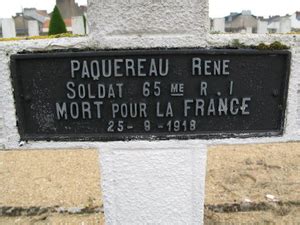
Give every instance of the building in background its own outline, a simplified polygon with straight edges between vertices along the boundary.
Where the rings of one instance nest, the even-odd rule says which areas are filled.
[[[28,24],[33,24],[33,20],[36,28],[36,23],[38,23],[37,28],[38,26],[38,33],[41,35],[48,35],[49,26],[51,15],[51,13],[49,13],[45,10],[39,10],[35,8],[24,8],[22,12],[17,13],[13,18],[15,24],[16,34],[18,36],[28,36],[29,34]],[[87,6],[80,6],[73,0],[56,0],[56,3],[60,11],[65,23],[68,32],[72,32],[72,18],[85,15],[87,11]],[[0,36],[2,36],[2,23],[0,18]]]
[[[283,33],[296,32],[300,32],[300,12],[296,12],[292,15],[278,16],[280,15],[275,16],[271,16],[268,18],[258,17],[251,14],[251,11],[245,10],[240,13],[231,13],[230,15],[223,18],[215,18],[211,19],[211,32],[215,33],[217,32],[224,33],[222,32],[233,33],[256,33],[260,34],[273,33]],[[225,26],[225,32],[223,28],[223,27]]]
[[[80,6],[74,1],[76,0],[56,0],[56,4],[59,9],[61,14],[64,19],[71,19],[72,17],[79,16],[83,16],[85,12],[86,14],[87,8],[86,6]]]
[[[290,18],[291,18],[291,27],[292,31],[296,32],[300,32],[300,11],[297,11],[299,12],[294,12],[296,13],[292,14]]]
[[[245,10],[240,13],[231,13],[229,16],[225,17],[225,31],[231,33],[256,33],[257,31],[257,17],[251,14],[251,11],[247,10]]]
[[[268,18],[270,19],[267,19],[268,23],[268,33],[287,33],[291,32],[291,19],[289,15],[285,15],[287,16],[273,16]]]
[[[13,18],[15,22],[16,32],[17,36],[27,36],[28,34],[28,21],[34,20],[38,22],[39,30],[40,34],[42,31],[43,25],[45,21],[49,20],[50,18],[46,10],[38,10],[35,8],[24,8],[23,11],[24,12],[18,13]]]

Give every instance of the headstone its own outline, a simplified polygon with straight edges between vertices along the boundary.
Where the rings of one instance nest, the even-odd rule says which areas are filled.
[[[76,35],[85,35],[85,27],[84,20],[83,16],[75,16],[77,17],[72,17],[72,33]]]
[[[213,23],[212,26],[212,32],[217,32],[224,33],[225,31],[225,18],[214,18],[212,22]]]
[[[258,20],[257,33],[260,34],[264,34],[268,33],[268,23],[269,22],[265,21]]]
[[[31,36],[39,36],[39,28],[38,21],[34,20],[29,20],[28,23],[28,35]]]
[[[282,18],[281,18],[280,22],[280,26],[279,33],[287,33],[291,32],[291,21],[290,17],[284,17]]]
[[[251,27],[246,27],[246,33],[250,34],[253,33],[253,28]]]
[[[16,37],[16,32],[15,23],[13,19],[12,18],[8,18],[6,19],[2,19],[2,34],[3,38],[12,38]]]
[[[268,24],[268,29],[270,32],[271,33],[278,33],[280,30],[280,22],[278,21],[274,21]]]

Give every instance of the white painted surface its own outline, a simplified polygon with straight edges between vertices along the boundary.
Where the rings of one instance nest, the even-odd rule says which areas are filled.
[[[90,0],[88,10],[89,25],[91,37],[101,45],[107,47],[119,47],[125,44],[130,47],[137,47],[144,46],[151,47],[166,46],[172,44],[177,45],[180,43],[194,45],[197,40],[205,38],[209,29],[208,4],[208,0],[190,0],[186,1],[176,0],[146,0],[124,1],[108,1]]]
[[[257,33],[260,34],[267,34],[268,32],[268,23],[269,22],[265,21],[258,20]]]
[[[81,35],[85,35],[84,20],[83,16],[75,16],[77,17],[72,17],[72,33],[74,34]]]
[[[38,40],[0,43],[0,121],[0,135],[0,148],[34,149],[47,148],[96,148],[100,149],[102,170],[104,177],[102,182],[104,193],[105,213],[107,220],[107,224],[132,224],[135,218],[137,224],[142,221],[151,223],[172,224],[201,224],[201,213],[203,209],[204,173],[204,165],[207,146],[221,144],[241,144],[283,142],[299,140],[300,128],[296,122],[299,118],[298,109],[298,85],[300,81],[300,36],[286,35],[257,35],[226,34],[222,35],[209,35],[204,45],[202,40],[195,46],[211,47],[224,46],[232,43],[232,39],[239,39],[241,43],[246,43],[250,45],[256,45],[262,42],[270,43],[276,40],[292,46],[292,62],[286,119],[285,133],[282,137],[262,138],[232,139],[174,141],[165,141],[149,142],[145,141],[123,142],[110,142],[106,143],[96,142],[30,142],[19,148],[19,137],[16,126],[15,111],[10,80],[9,59],[10,55],[23,50],[46,50],[57,49],[97,47],[106,48],[90,38],[69,38],[45,40]],[[185,190],[184,194],[179,194],[179,188]],[[169,184],[166,189],[162,188],[161,184]],[[186,47],[180,41],[177,47]],[[195,185],[193,190],[190,185]],[[148,187],[159,187],[152,189]]]
[[[252,32],[252,27],[246,27],[246,33],[250,34],[254,32]]]
[[[14,20],[12,18],[8,18],[6,19],[2,19],[2,34],[3,38],[11,38],[16,37],[16,33],[15,24]]]
[[[282,18],[281,18],[280,22],[280,26],[279,33],[287,33],[291,32],[291,21],[290,17],[284,17]]]
[[[107,145],[107,147],[100,148],[100,161],[102,168],[102,182],[104,197],[104,210],[107,224],[125,224],[131,225],[138,224],[202,224],[203,218],[204,188],[206,153],[206,147],[199,145],[195,146],[182,144],[172,145],[163,145],[153,142],[134,142],[112,145]]]
[[[223,33],[225,32],[225,18],[214,18],[212,22],[212,30],[210,31],[214,32],[218,32]]]
[[[28,35],[31,36],[39,36],[39,30],[38,21],[34,20],[29,20],[28,23]]]
[[[298,84],[297,99],[297,114],[300,115],[300,88],[300,84]],[[300,129],[300,116],[297,118],[297,125]]]

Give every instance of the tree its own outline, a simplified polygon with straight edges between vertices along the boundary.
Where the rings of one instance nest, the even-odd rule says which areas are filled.
[[[63,19],[57,6],[55,6],[53,11],[52,14],[49,27],[49,31],[48,35],[53,35],[58,34],[65,33],[67,32],[66,27],[66,26]]]
[[[83,15],[84,29],[84,33],[87,34],[87,23],[85,15]]]

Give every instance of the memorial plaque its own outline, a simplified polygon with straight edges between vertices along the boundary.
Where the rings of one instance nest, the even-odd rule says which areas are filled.
[[[19,132],[22,140],[59,140],[82,141],[99,140],[168,139],[209,138],[264,136],[275,136],[283,133],[290,63],[290,53],[286,51],[228,50],[175,49],[161,50],[117,50],[78,52],[25,53],[11,56],[12,76],[17,113]]]

